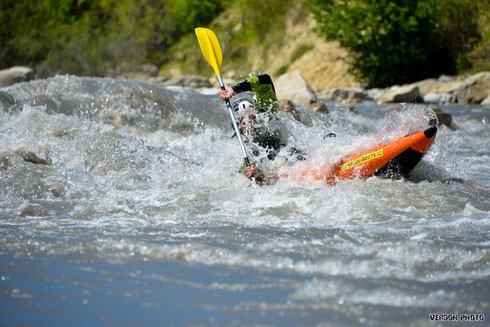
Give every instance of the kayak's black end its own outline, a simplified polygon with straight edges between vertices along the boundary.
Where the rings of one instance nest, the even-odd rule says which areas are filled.
[[[391,178],[396,178],[403,177],[407,178],[409,174],[417,165],[421,160],[425,153],[422,153],[409,147],[404,151],[400,154],[391,160],[384,166],[373,174],[380,177]],[[434,125],[424,131],[424,134],[427,139],[433,138],[437,132],[437,127]],[[426,142],[430,142],[428,139]]]
[[[408,175],[415,167],[419,163],[422,158],[424,154],[414,150],[411,148],[409,148],[403,152],[373,174],[379,177],[390,178],[395,179],[401,177],[408,177]]]
[[[437,128],[435,125],[425,130],[424,133],[425,136],[430,139],[431,138],[437,133]]]

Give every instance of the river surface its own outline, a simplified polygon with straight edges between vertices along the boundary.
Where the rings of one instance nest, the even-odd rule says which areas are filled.
[[[441,106],[453,116],[453,129],[441,125],[434,144],[408,179],[378,179],[342,181],[332,188],[317,181],[299,182],[283,179],[272,185],[259,186],[237,173],[242,160],[239,145],[233,134],[226,107],[214,96],[168,89],[135,81],[59,76],[50,79],[18,84],[0,90],[0,326],[438,326],[446,323],[429,319],[431,314],[486,314],[486,325],[490,316],[490,107],[481,106]],[[299,106],[297,120],[285,113],[280,116],[289,143],[308,154],[302,165],[337,161],[343,156],[427,127],[427,105],[379,105],[374,103],[354,104],[359,114],[344,112],[345,104],[330,102],[328,115],[308,112]],[[294,160],[280,155],[268,169],[272,171],[296,169]],[[332,131],[338,135],[332,138],[323,137]]]

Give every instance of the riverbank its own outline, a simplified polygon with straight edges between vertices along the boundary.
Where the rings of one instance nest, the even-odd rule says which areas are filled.
[[[294,103],[310,104],[320,100],[332,100],[342,102],[357,103],[365,101],[375,101],[379,103],[419,103],[442,104],[459,104],[463,105],[472,104],[490,105],[490,72],[482,72],[467,76],[442,76],[404,85],[396,85],[386,88],[366,89],[359,85],[351,87],[334,87],[326,90],[316,89],[310,83],[300,72],[296,72],[283,74],[276,79],[275,84],[279,100],[290,100]],[[129,79],[133,79],[158,85],[162,87],[195,91],[206,94],[216,93],[219,86],[215,77],[209,79],[200,76],[184,75],[172,78],[168,76],[159,76],[156,67],[149,66],[144,66],[138,71],[120,75]],[[5,87],[17,83],[35,80],[35,71],[28,67],[14,67],[0,71],[0,87]],[[225,85],[232,85],[238,82],[232,79],[225,79]]]
[[[481,72],[473,75],[445,76],[428,79],[405,85],[396,85],[386,88],[367,89],[357,85],[349,87],[333,87],[329,89],[315,89],[310,81],[298,71],[281,75],[274,81],[279,100],[290,100],[295,103],[310,104],[318,100],[330,100],[357,103],[365,101],[374,101],[378,103],[418,103],[441,104],[458,104],[462,105],[475,104],[490,105],[490,72]],[[211,94],[216,93],[219,86],[215,77],[208,79],[200,76],[186,75],[173,78],[166,76],[150,76],[136,73],[133,77],[139,80],[159,85],[163,87],[178,88],[196,91],[200,93]],[[225,78],[225,85],[232,85],[240,81]]]

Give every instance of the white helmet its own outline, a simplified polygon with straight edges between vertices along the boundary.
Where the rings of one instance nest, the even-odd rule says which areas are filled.
[[[254,114],[256,109],[256,101],[253,99],[242,97],[243,98],[239,98],[233,102],[233,108],[238,114],[238,116],[242,116],[242,117],[246,115]]]

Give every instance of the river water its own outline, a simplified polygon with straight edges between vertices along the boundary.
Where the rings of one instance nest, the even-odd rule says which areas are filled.
[[[282,180],[272,185],[258,186],[236,172],[241,163],[240,147],[232,132],[226,107],[214,96],[169,89],[134,81],[59,76],[0,89],[0,326],[432,326],[444,323],[429,320],[431,314],[484,314],[490,320],[490,128],[490,108],[482,106],[441,106],[444,111],[453,115],[453,129],[441,125],[433,146],[408,179],[373,179],[341,181],[333,188],[319,182]],[[427,127],[426,106],[355,104],[358,114],[344,112],[345,104],[331,102],[329,115],[310,113],[298,107],[298,121],[285,113],[280,117],[290,144],[305,151],[310,165],[339,160],[344,155]],[[294,160],[279,156],[273,169],[296,169]],[[337,138],[323,137],[333,131]]]

